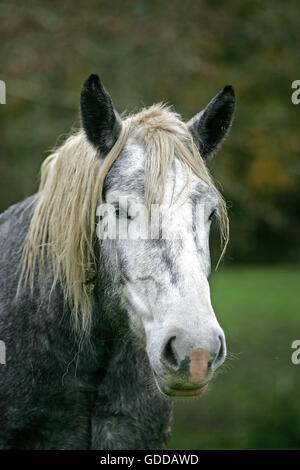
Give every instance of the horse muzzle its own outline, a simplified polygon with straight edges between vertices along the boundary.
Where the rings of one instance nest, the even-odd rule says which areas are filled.
[[[224,334],[220,328],[210,334],[210,339],[202,342],[193,341],[187,333],[183,332],[172,335],[168,337],[163,346],[160,359],[161,365],[159,374],[155,374],[159,386],[164,393],[171,396],[189,396],[198,395],[204,391],[214,372],[224,361],[226,356],[226,346]]]

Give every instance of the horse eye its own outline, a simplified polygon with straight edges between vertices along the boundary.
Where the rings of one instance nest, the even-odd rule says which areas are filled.
[[[122,214],[125,215],[125,212],[123,212],[119,209],[115,209],[115,215],[118,220]],[[130,216],[127,212],[126,216],[128,220],[133,220],[134,217]]]
[[[216,212],[215,208],[211,213],[209,217],[209,220],[210,222],[213,218]]]

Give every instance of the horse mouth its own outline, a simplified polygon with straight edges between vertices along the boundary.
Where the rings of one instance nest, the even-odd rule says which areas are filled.
[[[207,380],[201,384],[197,384],[186,383],[185,385],[181,384],[176,385],[172,386],[167,384],[165,380],[162,380],[154,370],[153,371],[154,376],[156,384],[160,391],[164,394],[171,397],[184,397],[195,396],[199,395],[204,392],[208,384],[209,380]]]
[[[196,396],[201,394],[206,388],[207,384],[204,384],[206,385],[196,388],[173,388],[166,385],[164,386],[162,390],[166,395],[176,397],[176,396],[180,397],[189,396]]]

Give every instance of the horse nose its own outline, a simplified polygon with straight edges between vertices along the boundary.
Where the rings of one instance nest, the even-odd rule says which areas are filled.
[[[177,375],[187,376],[190,383],[199,383],[204,382],[210,372],[212,372],[223,363],[226,355],[226,350],[224,334],[221,330],[211,335],[211,340],[199,344],[195,341],[191,341],[186,333],[176,334],[168,338],[162,351],[161,361],[169,370]]]

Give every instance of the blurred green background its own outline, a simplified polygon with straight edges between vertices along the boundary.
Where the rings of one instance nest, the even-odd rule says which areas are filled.
[[[300,257],[299,124],[300,105],[291,104],[292,82],[300,78],[299,63],[299,3],[294,0],[287,2],[272,0],[182,1],[80,0],[76,2],[52,0],[21,2],[0,0],[0,78],[7,83],[7,104],[0,107],[0,211],[37,190],[39,166],[51,148],[59,143],[79,121],[78,104],[82,83],[90,73],[99,73],[118,110],[133,111],[144,105],[162,101],[172,103],[186,120],[194,115],[228,82],[235,87],[237,98],[237,109],[231,134],[216,158],[209,166],[228,203],[231,226],[231,240],[223,266],[211,278],[212,298],[218,318],[226,333],[230,357],[208,391],[201,398],[176,400],[170,448],[197,449],[220,448],[300,448],[300,367],[291,363],[291,342],[300,338],[299,306]]]

